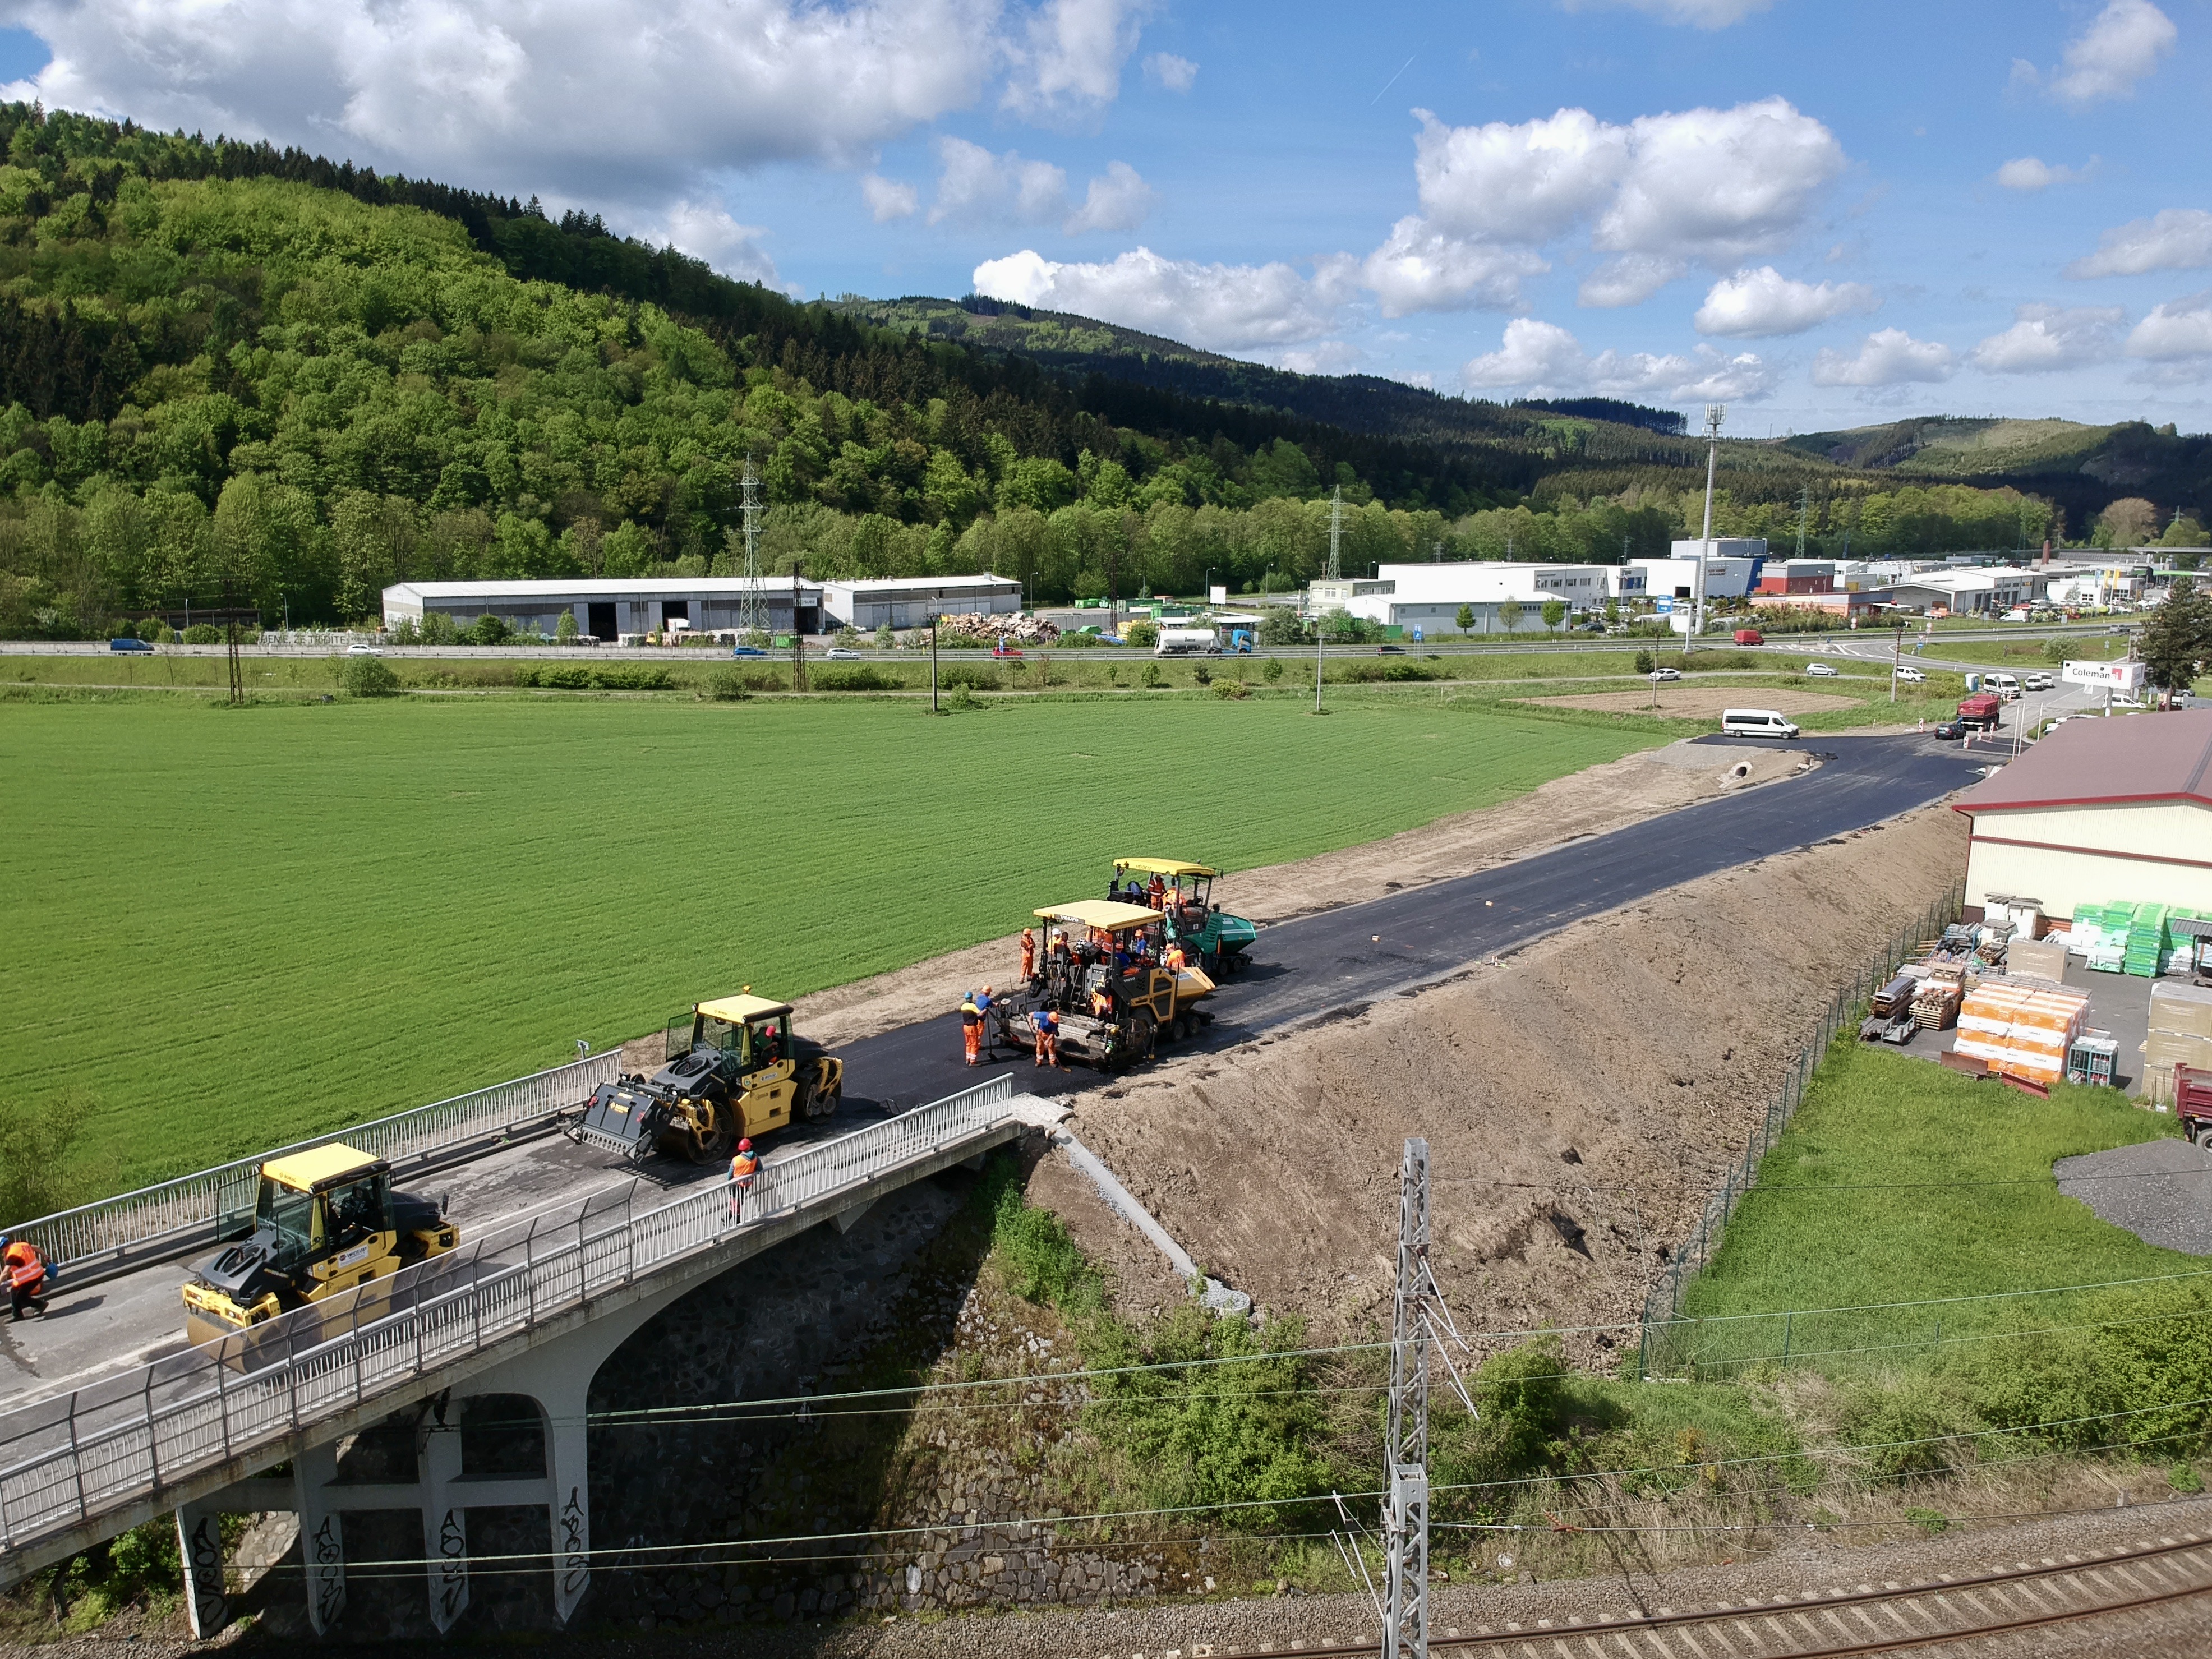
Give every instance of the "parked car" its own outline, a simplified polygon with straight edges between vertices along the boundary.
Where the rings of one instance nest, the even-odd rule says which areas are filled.
[[[1925,684],[1927,677],[1923,670],[1910,665],[1901,665],[1897,670],[1897,678],[1901,682],[1910,684]]]
[[[1818,678],[1838,677],[1840,672],[1832,665],[1817,661],[1808,664],[1804,671],[1807,675]]]
[[[1674,682],[1680,680],[1682,676],[1679,670],[1669,667],[1662,667],[1655,670],[1650,677],[1654,682]]]
[[[1956,720],[1938,724],[1933,730],[1933,735],[1941,740],[1959,740],[1963,738],[1970,727],[1966,722]]]
[[[2049,691],[2055,688],[2054,677],[2047,672],[2036,672],[2026,676],[2022,683],[2025,690],[2031,691]]]
[[[761,648],[740,644],[732,646],[731,652],[732,657],[766,657],[769,653]]]
[[[846,647],[832,647],[823,653],[826,660],[857,661],[862,659],[862,653]]]
[[[110,639],[111,652],[129,653],[152,653],[155,648],[150,643],[133,637],[125,636]]]

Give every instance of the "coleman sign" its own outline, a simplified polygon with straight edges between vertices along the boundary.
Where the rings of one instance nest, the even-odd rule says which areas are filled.
[[[2139,661],[2122,660],[2107,662],[2069,660],[2063,663],[2061,678],[2066,683],[2129,693],[2139,690],[2144,685],[2146,665]]]

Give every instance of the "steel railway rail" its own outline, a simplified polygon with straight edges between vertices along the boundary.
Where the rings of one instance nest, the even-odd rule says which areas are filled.
[[[2052,1626],[2149,1612],[2212,1592],[2212,1540],[2193,1532],[2097,1554],[2021,1564],[2011,1570],[1907,1584],[1892,1583],[1686,1611],[1662,1608],[1650,1615],[1540,1621],[1533,1626],[1479,1626],[1473,1635],[1431,1635],[1431,1650],[1502,1654],[1516,1659],[1843,1659],[2002,1638]],[[1372,1643],[1267,1650],[1192,1644],[1193,1659],[1348,1659],[1380,1651]]]

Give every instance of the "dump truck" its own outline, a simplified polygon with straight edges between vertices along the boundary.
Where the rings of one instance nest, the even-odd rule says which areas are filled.
[[[1957,708],[1957,720],[1963,726],[1987,731],[1996,729],[2001,722],[2002,701],[1996,693],[1978,691],[1962,698]]]
[[[1256,939],[1256,927],[1249,920],[1224,913],[1211,899],[1212,884],[1220,872],[1214,868],[1184,860],[1150,857],[1127,857],[1115,860],[1108,892],[1109,899],[1162,909],[1172,937],[1210,977],[1217,979],[1246,963],[1244,953]],[[1164,884],[1156,905],[1150,881],[1157,875]]]
[[[1060,1016],[1059,1052],[1103,1070],[1118,1071],[1150,1057],[1158,1042],[1188,1038],[1212,1017],[1196,1006],[1216,989],[1214,980],[1194,964],[1174,969],[1164,965],[1170,942],[1165,915],[1145,907],[1107,899],[1041,908],[1032,913],[1047,934],[1038,971],[1028,984],[994,1000],[990,1013],[994,1045],[1035,1049],[1035,1014],[1048,1007]]]
[[[599,1086],[580,1118],[567,1129],[571,1139],[635,1162],[661,1151],[702,1164],[727,1160],[740,1138],[757,1138],[799,1121],[833,1115],[842,1100],[842,1061],[791,1030],[792,1006],[757,997],[747,988],[741,994],[695,1005],[688,1018],[670,1023],[665,1032],[664,1065],[648,1077],[631,1073]]]
[[[390,1164],[340,1142],[269,1159],[260,1166],[252,1233],[199,1265],[182,1290],[187,1340],[197,1345],[219,1342],[277,1316],[390,1277],[404,1267],[453,1250],[459,1237],[454,1225],[444,1218],[442,1201],[392,1191]]]

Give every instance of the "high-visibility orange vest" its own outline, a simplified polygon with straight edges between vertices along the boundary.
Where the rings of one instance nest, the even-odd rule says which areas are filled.
[[[756,1175],[761,1165],[761,1160],[757,1153],[741,1153],[732,1158],[731,1169],[733,1181],[747,1181]]]
[[[10,1245],[5,1254],[5,1263],[9,1270],[10,1286],[15,1288],[35,1285],[44,1279],[46,1265],[33,1247],[20,1243]]]

